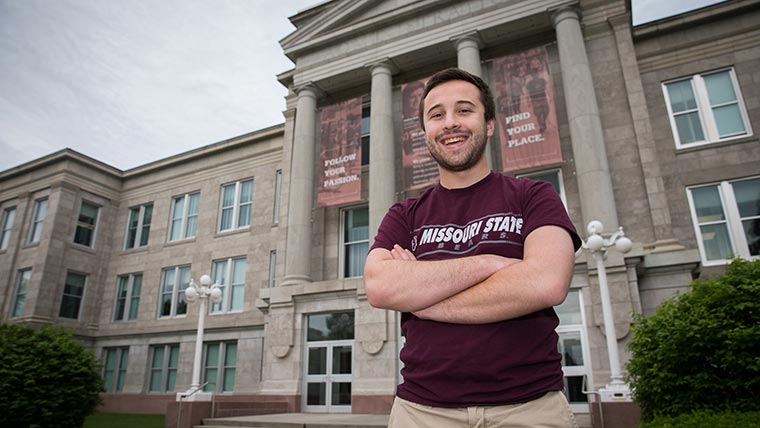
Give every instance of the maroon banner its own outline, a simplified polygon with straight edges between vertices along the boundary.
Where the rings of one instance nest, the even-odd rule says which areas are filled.
[[[360,199],[361,185],[361,123],[362,105],[361,98],[356,98],[337,104],[324,107],[321,112],[321,140],[320,149],[319,188],[317,198],[318,207],[337,205],[356,201]]]
[[[411,190],[423,188],[436,184],[439,178],[437,164],[428,151],[423,130],[419,123],[419,103],[422,96],[427,78],[403,84],[401,89],[403,110],[402,115],[403,122],[402,145],[403,150],[402,161],[404,176],[404,190]]]
[[[562,159],[551,75],[548,66],[548,55],[544,46],[494,60],[494,94],[496,98],[497,116],[500,131],[503,168],[506,172],[559,163]]]

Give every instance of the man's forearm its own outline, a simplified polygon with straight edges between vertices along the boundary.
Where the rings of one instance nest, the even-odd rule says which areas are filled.
[[[483,281],[495,272],[515,261],[494,255],[482,255],[442,261],[417,261],[409,252],[399,247],[393,250],[397,256],[391,255],[390,251],[378,249],[373,250],[368,257],[364,275],[365,287],[370,304],[376,307],[404,312],[412,312],[429,307],[470,287]]]
[[[495,322],[519,317],[542,309],[560,304],[567,294],[574,265],[574,255],[572,243],[567,233],[557,228],[541,229],[530,235],[530,243],[526,242],[526,259],[497,272],[482,282],[425,309],[413,313],[421,318],[443,322],[467,324],[479,324]]]

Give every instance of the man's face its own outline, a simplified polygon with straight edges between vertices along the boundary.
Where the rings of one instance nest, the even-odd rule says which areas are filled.
[[[486,146],[487,138],[493,135],[494,129],[493,121],[485,121],[484,107],[480,99],[480,93],[477,87],[471,83],[459,80],[453,80],[438,85],[430,91],[424,101],[423,113],[427,146],[432,156],[441,167],[450,171],[461,171],[469,169],[478,163],[482,157]]]

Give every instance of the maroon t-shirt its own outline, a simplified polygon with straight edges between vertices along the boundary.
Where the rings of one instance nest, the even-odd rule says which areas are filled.
[[[425,405],[440,407],[458,407],[500,405],[526,402],[563,387],[563,377],[555,330],[559,321],[554,309],[548,308],[516,319],[481,325],[462,325],[423,320],[409,313],[402,313],[401,327],[406,341],[401,352],[403,382],[397,389],[397,395],[406,400]],[[556,191],[546,182],[507,177],[493,171],[489,176],[468,188],[448,189],[438,185],[419,196],[393,205],[381,223],[373,247],[389,249],[396,243],[412,251],[419,260],[439,260],[482,254],[494,254],[522,260],[524,239],[536,228],[547,225],[564,227],[571,236],[576,250],[581,242]]]

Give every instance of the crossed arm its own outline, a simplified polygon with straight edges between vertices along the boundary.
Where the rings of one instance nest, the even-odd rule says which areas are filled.
[[[364,275],[365,287],[370,304],[376,307],[414,313],[421,318],[444,322],[470,324],[490,323],[522,316],[561,303],[567,294],[574,264],[574,251],[572,241],[567,231],[557,226],[543,226],[531,232],[525,240],[523,260],[512,259],[494,255],[483,255],[439,261],[417,261],[409,251],[396,246],[390,251],[377,248],[371,251],[367,258]]]

